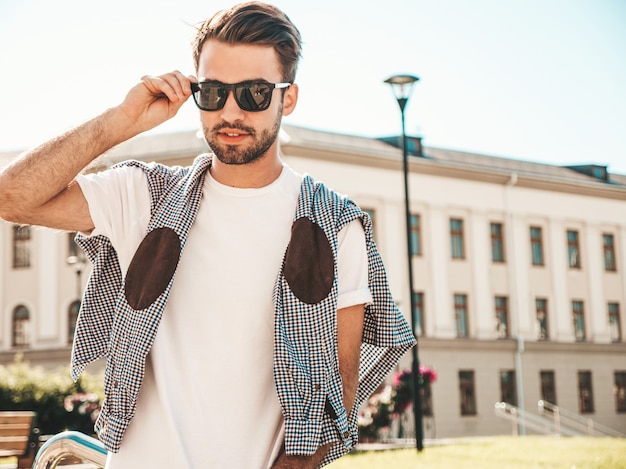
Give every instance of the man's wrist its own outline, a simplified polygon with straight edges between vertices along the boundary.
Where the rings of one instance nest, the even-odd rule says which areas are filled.
[[[288,455],[283,451],[274,464],[272,469],[314,469],[318,467],[330,448],[330,444],[322,446],[311,456],[292,455]]]

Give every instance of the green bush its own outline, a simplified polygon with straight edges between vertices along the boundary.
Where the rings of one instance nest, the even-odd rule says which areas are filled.
[[[76,430],[89,434],[93,434],[93,419],[97,414],[103,393],[101,385],[102,380],[85,374],[74,384],[67,369],[61,369],[51,372],[47,372],[38,367],[32,367],[18,354],[12,364],[5,366],[0,366],[0,410],[29,410],[37,413],[36,426],[41,434],[54,434],[66,430]]]

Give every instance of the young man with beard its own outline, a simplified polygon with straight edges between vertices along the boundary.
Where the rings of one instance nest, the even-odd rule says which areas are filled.
[[[414,344],[413,334],[391,299],[384,270],[372,238],[371,221],[352,201],[291,170],[280,158],[277,138],[282,118],[294,112],[299,92],[294,80],[301,47],[300,33],[283,12],[267,4],[250,2],[217,13],[200,26],[193,46],[197,77],[175,72],[145,77],[130,90],[123,102],[75,129],[21,156],[0,174],[0,215],[8,221],[81,232],[76,239],[95,265],[82,304],[72,355],[72,374],[76,378],[89,362],[106,356],[105,399],[95,430],[109,452],[106,469],[137,467],[242,468],[310,468],[324,465],[349,451],[357,441],[357,408],[377,386],[403,353]],[[202,127],[212,153],[200,156],[187,169],[128,161],[98,174],[79,174],[90,162],[114,146],[173,117],[191,95],[199,108]]]

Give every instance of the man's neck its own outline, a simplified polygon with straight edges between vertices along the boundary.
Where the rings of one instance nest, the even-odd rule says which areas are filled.
[[[212,177],[218,182],[227,186],[241,188],[257,188],[264,187],[270,184],[278,178],[282,172],[283,164],[278,154],[274,156],[266,155],[250,163],[238,165],[221,163],[218,159],[214,157],[210,170]]]

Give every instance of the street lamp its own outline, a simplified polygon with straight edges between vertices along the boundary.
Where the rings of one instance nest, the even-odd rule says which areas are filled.
[[[66,258],[66,263],[73,268],[76,274],[76,293],[78,301],[80,301],[82,294],[82,282],[81,277],[82,273],[86,266],[86,260],[84,256],[76,255],[72,255]]]
[[[414,296],[413,285],[413,274],[411,240],[411,224],[409,204],[408,159],[407,139],[405,129],[405,108],[414,84],[420,79],[412,75],[395,75],[384,81],[391,86],[400,108],[401,113],[402,129],[403,168],[404,178],[405,204],[405,215],[407,250],[409,291],[409,302],[411,313],[411,324],[415,335],[416,327],[413,309],[413,300]],[[422,451],[423,447],[423,422],[422,401],[419,389],[419,369],[418,346],[417,344],[412,349],[413,402],[416,442],[416,447],[418,451]]]

